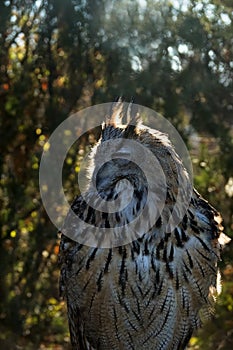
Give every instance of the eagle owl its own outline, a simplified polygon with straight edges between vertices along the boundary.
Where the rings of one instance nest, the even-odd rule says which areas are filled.
[[[118,104],[102,126],[102,134],[91,154],[92,170],[89,175],[89,181],[96,175],[96,186],[102,199],[109,203],[120,195],[122,203],[127,202],[126,206],[114,212],[99,211],[92,206],[95,202],[91,187],[86,187],[86,192],[75,199],[65,221],[62,231],[59,256],[61,265],[60,290],[67,303],[68,318],[72,348],[78,350],[96,349],[105,350],[131,349],[164,350],[176,350],[185,348],[194,330],[200,326],[203,319],[211,315],[219,278],[217,263],[220,259],[221,246],[229,240],[222,232],[221,217],[217,211],[193,189],[187,172],[167,136],[159,131],[147,128],[138,122],[138,118],[134,114],[124,125],[118,120],[123,112]],[[111,244],[107,247],[100,244],[89,246],[78,240],[89,233],[87,229],[84,234],[82,225],[77,225],[71,213],[75,214],[80,220],[97,228],[96,235],[101,228],[111,228],[119,233],[122,227],[126,227],[123,233],[124,239],[121,244]],[[150,174],[152,184],[149,190],[145,173],[127,157],[133,149],[129,141],[151,152],[156,158],[165,180],[164,185],[160,183],[160,177],[157,172],[150,169],[150,162],[144,166]],[[177,202],[178,188],[182,183],[186,182],[190,197],[181,215],[178,209],[173,216],[180,217],[169,226],[169,220]],[[107,144],[109,148],[114,141],[118,141],[115,157],[99,167],[97,176],[94,169],[98,166],[102,145]],[[140,216],[148,198],[148,191],[152,192],[148,207],[148,215],[144,211],[142,220],[133,228],[135,235],[127,241],[127,225]],[[128,200],[128,191],[119,184],[124,184],[124,179],[130,182],[132,194]],[[158,211],[161,195],[164,203]],[[140,159],[146,161],[146,153]],[[178,182],[178,175],[184,180]]]

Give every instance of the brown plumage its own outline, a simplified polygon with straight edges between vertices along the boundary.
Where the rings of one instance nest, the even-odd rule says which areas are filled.
[[[184,349],[194,330],[200,326],[203,319],[211,315],[217,287],[219,281],[217,264],[220,258],[221,245],[228,240],[222,232],[221,217],[195,190],[191,188],[191,198],[176,226],[169,231],[167,227],[169,217],[176,203],[178,190],[178,172],[190,186],[188,175],[167,136],[155,130],[148,129],[132,120],[126,126],[118,125],[114,116],[105,123],[100,141],[92,153],[94,164],[98,164],[100,145],[109,140],[131,139],[150,150],[156,156],[165,175],[167,186],[165,190],[165,205],[148,232],[144,232],[135,240],[119,247],[104,248],[90,247],[76,242],[67,237],[77,237],[82,234],[82,227],[77,227],[69,213],[63,227],[60,248],[61,273],[60,284],[61,293],[67,301],[68,316],[72,348],[81,350],[92,349],[109,350],[126,349],[169,350]],[[72,204],[72,209],[81,219],[98,227],[120,227],[124,223],[130,222],[136,217],[145,204],[148,189],[145,183],[145,175],[127,159],[115,159],[104,166],[98,175],[98,185],[103,199],[111,200],[117,197],[115,188],[118,180],[128,179],[134,187],[134,194],[129,206],[125,210],[107,215],[96,211],[90,207],[82,196],[77,197]],[[87,190],[87,197],[92,195]]]

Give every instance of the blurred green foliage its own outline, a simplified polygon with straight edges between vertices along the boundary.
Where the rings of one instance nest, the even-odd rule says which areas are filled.
[[[64,304],[58,297],[58,269],[57,265],[58,241],[55,228],[48,219],[41,202],[38,181],[38,173],[40,158],[49,136],[53,131],[70,113],[94,104],[113,101],[118,95],[124,95],[128,101],[133,95],[136,103],[150,107],[161,113],[173,123],[188,143],[193,161],[196,188],[223,214],[226,233],[232,236],[233,194],[233,131],[232,127],[233,99],[233,4],[230,0],[181,1],[79,0],[3,0],[0,4],[0,140],[1,158],[0,219],[1,227],[0,250],[0,347],[6,349],[69,349],[69,339]],[[211,349],[231,350],[233,346],[233,268],[232,263],[233,249],[231,243],[226,249],[221,267],[223,274],[223,292],[219,298],[215,319],[210,322],[191,340],[190,349],[206,350]],[[78,158],[71,149],[64,170],[64,177],[70,200],[78,190],[74,185],[75,174],[79,171],[79,163],[87,146],[84,139]]]

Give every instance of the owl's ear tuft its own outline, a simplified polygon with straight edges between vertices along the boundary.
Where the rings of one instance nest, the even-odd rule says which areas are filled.
[[[122,126],[122,120],[124,116],[125,112],[124,111],[125,104],[123,103],[122,98],[118,98],[111,106],[110,111],[108,115],[106,115],[105,120],[102,125],[102,142],[106,140],[110,140],[110,139],[122,137],[122,129],[119,127]]]
[[[116,101],[112,103],[109,115],[106,116],[105,119],[104,127],[106,127],[110,125],[116,127],[122,124],[122,122],[124,115],[124,103],[122,97],[118,97]]]
[[[138,105],[134,103],[132,99],[130,103],[124,102],[124,101],[123,97],[118,97],[115,102],[112,103],[109,114],[105,117],[105,121],[102,126],[106,126],[111,125],[115,127],[118,127],[122,125],[127,125],[131,124],[133,125],[137,125],[140,119],[138,111]]]
[[[138,105],[137,105],[132,102],[128,105],[127,112],[127,124],[124,133],[124,137],[127,138],[131,138],[135,136],[137,127],[140,123],[141,121],[140,116],[138,110]]]
[[[123,99],[120,97],[112,104],[109,115],[105,116],[105,121],[102,125],[102,139],[109,139],[109,134],[116,136],[116,133],[118,137],[131,138],[136,135],[136,129],[140,122],[140,117],[138,111],[138,106],[132,102],[128,103],[123,102]],[[118,134],[117,130],[119,131]],[[115,128],[115,133],[114,131]]]

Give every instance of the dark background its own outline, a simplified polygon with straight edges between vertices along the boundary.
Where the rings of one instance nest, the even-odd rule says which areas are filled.
[[[58,278],[59,270],[57,265],[58,241],[56,230],[48,218],[41,203],[38,181],[39,162],[46,141],[57,126],[71,113],[98,103],[114,101],[116,96],[123,95],[128,102],[134,95],[135,102],[154,109],[170,120],[182,135],[190,150],[194,169],[196,188],[223,214],[225,232],[233,237],[232,215],[233,211],[233,42],[233,5],[231,0],[179,1],[77,0],[5,0],[0,2],[0,145],[1,153],[0,224],[1,228],[0,245],[0,343],[1,349],[69,349],[69,342],[65,307],[58,295]],[[214,349],[229,350],[233,348],[233,245],[229,244],[224,253],[224,260],[220,263],[223,276],[223,292],[218,300],[216,318],[191,339],[190,348],[203,350]],[[71,151],[64,168],[64,180],[71,196],[75,195],[74,182],[82,152],[78,156]],[[84,139],[82,147],[86,147]]]

